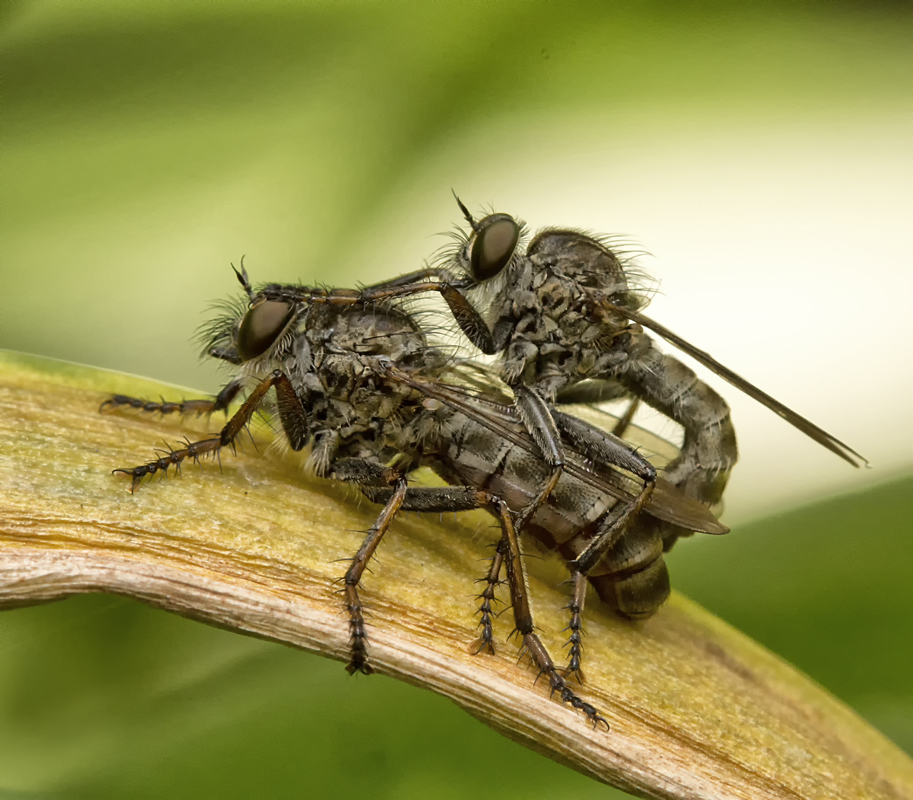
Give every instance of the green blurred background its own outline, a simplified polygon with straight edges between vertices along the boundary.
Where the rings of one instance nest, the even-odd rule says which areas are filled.
[[[685,542],[670,557],[675,586],[800,667],[913,752],[913,562],[910,539],[913,429],[905,417],[912,384],[906,300],[913,285],[909,221],[913,216],[913,16],[904,3],[745,3],[197,2],[7,2],[0,6],[0,243],[0,346],[142,374],[211,391],[220,379],[189,342],[210,301],[235,290],[228,264],[244,255],[254,280],[297,280],[353,286],[418,267],[457,219],[451,186],[476,210],[486,202],[540,224],[567,224],[627,234],[657,256],[643,265],[663,280],[652,313],[865,453],[879,469],[857,474],[730,389],[744,456],[727,499],[730,537]],[[290,797],[315,792],[376,797],[613,796],[612,791],[503,740],[439,697],[381,678],[349,679],[338,663],[212,629],[113,597],[84,597],[0,615],[0,797]]]

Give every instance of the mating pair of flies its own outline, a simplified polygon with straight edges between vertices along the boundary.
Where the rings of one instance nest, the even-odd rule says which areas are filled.
[[[306,464],[316,475],[355,484],[368,499],[384,506],[344,575],[344,599],[349,618],[349,671],[372,672],[359,587],[365,568],[398,512],[488,510],[498,521],[501,530],[480,597],[480,633],[474,650],[493,652],[492,606],[498,586],[507,582],[516,629],[537,671],[548,678],[550,690],[596,725],[609,725],[570,685],[571,677],[582,678],[582,622],[587,583],[613,611],[628,619],[644,619],[656,611],[671,591],[663,555],[681,535],[728,532],[713,514],[738,455],[728,404],[683,363],[657,349],[648,331],[671,343],[854,466],[866,462],[858,453],[641,312],[648,299],[636,284],[636,269],[603,238],[568,229],[547,228],[529,239],[523,222],[497,212],[477,221],[457,199],[469,228],[427,268],[358,291],[266,283],[254,290],[243,266],[235,272],[245,294],[204,330],[207,354],[232,366],[235,376],[213,400],[155,403],[114,395],[101,408],[127,406],[153,412],[208,413],[228,410],[235,399],[245,398],[218,436],[190,443],[141,466],[115,471],[131,475],[134,489],[145,477],[231,447],[258,410],[277,418],[292,450],[310,448]],[[536,632],[524,572],[522,538],[530,538],[563,558],[571,575],[568,664],[559,669]],[[648,405],[683,427],[683,445],[661,472],[625,438],[638,403]],[[432,342],[423,316],[410,309],[409,299],[429,293],[441,295],[459,329],[480,352],[497,357],[490,367],[454,357]],[[628,408],[610,433],[560,410],[563,405],[627,399]],[[429,466],[448,486],[422,487],[408,484],[411,472]]]

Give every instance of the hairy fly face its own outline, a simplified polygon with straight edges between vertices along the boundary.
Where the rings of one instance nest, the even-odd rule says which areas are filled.
[[[505,213],[491,213],[476,221],[465,206],[457,200],[470,229],[467,233],[458,233],[458,246],[441,253],[439,270],[452,283],[465,291],[485,320],[494,326],[510,318],[516,325],[517,317],[530,310],[549,316],[554,305],[561,313],[569,305],[587,302],[587,290],[594,289],[612,296],[614,301],[628,307],[638,309],[647,304],[649,281],[631,259],[629,246],[620,237],[600,236],[574,229],[547,228],[540,231],[530,240],[524,223]]]
[[[524,223],[505,213],[492,213],[476,221],[465,206],[457,199],[461,210],[470,227],[468,234],[457,232],[457,247],[443,252],[442,257],[446,271],[454,273],[463,281],[473,285],[482,285],[497,279],[510,280],[523,257],[526,230]]]
[[[293,348],[300,321],[307,311],[307,303],[272,299],[261,292],[247,302],[246,298],[222,303],[217,306],[221,313],[199,332],[205,354],[238,366],[252,364],[257,366],[278,361],[286,357]]]

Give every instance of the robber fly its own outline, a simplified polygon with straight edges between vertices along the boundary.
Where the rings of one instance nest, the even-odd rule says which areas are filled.
[[[549,404],[595,403],[626,398],[631,403],[617,432],[621,432],[641,401],[682,426],[684,435],[679,456],[669,464],[663,476],[689,497],[712,507],[719,502],[739,452],[727,402],[679,360],[658,350],[645,329],[655,333],[782,417],[808,436],[854,466],[867,462],[857,452],[753,385],[704,352],[641,312],[648,298],[632,281],[632,263],[611,249],[609,239],[570,229],[546,228],[529,239],[524,223],[504,213],[492,213],[477,221],[457,198],[470,231],[458,234],[456,246],[445,250],[435,265],[400,278],[388,293],[439,292],[465,335],[482,353],[500,356],[496,366],[502,379],[513,389],[518,414],[552,469],[552,482],[564,467],[561,440],[549,415]],[[667,550],[688,530],[673,525],[655,524],[656,533]],[[548,484],[535,500],[542,503],[548,495]]]
[[[469,378],[461,385],[444,380],[460,369],[441,349],[431,345],[417,319],[396,302],[377,302],[388,286],[359,291],[317,289],[295,285],[268,284],[254,291],[243,267],[236,273],[246,296],[210,325],[206,334],[208,354],[234,366],[237,376],[211,401],[152,403],[117,395],[103,403],[103,410],[124,406],[165,412],[225,410],[249,386],[245,400],[217,436],[191,443],[140,466],[115,471],[131,476],[133,489],[146,477],[231,447],[259,408],[275,415],[292,450],[310,447],[307,463],[315,474],[351,483],[384,507],[352,560],[343,580],[350,634],[348,671],[371,672],[359,584],[368,562],[399,511],[458,511],[485,508],[499,520],[501,533],[480,597],[481,629],[476,650],[493,650],[491,605],[502,571],[506,572],[516,628],[537,669],[548,677],[551,690],[597,725],[606,721],[571,689],[535,631],[514,515],[531,502],[551,472],[507,398]],[[728,531],[704,508],[656,477],[655,468],[629,444],[559,412],[552,412],[569,448],[566,468],[548,499],[526,521],[524,531],[564,556],[587,564],[582,572],[608,602],[644,591],[668,593],[668,579],[661,548],[629,522],[641,516],[711,534]],[[586,578],[576,581],[571,611],[570,672],[579,671],[581,619]],[[442,488],[409,486],[408,475],[421,466],[429,466],[450,485]],[[615,464],[625,471],[591,469],[590,461]]]

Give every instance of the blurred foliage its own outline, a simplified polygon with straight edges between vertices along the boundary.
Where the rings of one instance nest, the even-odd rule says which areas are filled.
[[[453,212],[442,196],[442,217],[426,210],[414,194],[415,176],[427,174],[443,197],[466,164],[498,166],[499,154],[464,146],[480,128],[536,131],[572,115],[593,120],[606,136],[650,122],[675,140],[685,121],[765,119],[851,107],[862,117],[874,109],[909,109],[913,71],[910,10],[902,4],[687,2],[590,3],[210,2],[7,2],[0,7],[2,133],[0,345],[212,388],[214,375],[200,370],[187,340],[199,321],[200,303],[232,285],[226,263],[251,252],[274,280],[326,280],[343,286],[405,270],[395,252],[364,258],[391,219],[408,207],[410,228],[420,238],[445,227]],[[0,785],[8,797],[296,797],[308,791],[373,797],[612,796],[610,791],[502,739],[439,698],[382,678],[349,680],[339,664],[201,626],[113,598],[83,597],[0,615]],[[913,688],[909,675],[913,587],[909,540],[910,480],[738,529],[722,540],[683,542],[670,557],[675,586],[802,668],[861,712],[907,750],[913,751]]]
[[[320,2],[134,2],[18,3],[3,22],[3,180],[0,184],[0,232],[4,248],[4,312],[0,321],[0,346],[118,369],[209,389],[217,385],[210,365],[200,369],[190,337],[201,320],[204,302],[235,287],[227,265],[246,252],[253,279],[327,281],[344,286],[405,271],[441,243],[431,236],[455,222],[450,186],[483,201],[496,199],[486,182],[469,182],[480,169],[496,182],[541,187],[571,183],[576,176],[550,173],[549,161],[581,126],[591,129],[594,163],[620,133],[658,132],[667,148],[750,119],[762,124],[841,111],[834,121],[909,107],[913,69],[908,11],[805,2],[737,3]],[[524,175],[501,175],[519,133],[542,140],[541,163],[529,162]],[[385,235],[391,226],[418,243],[417,257]]]

